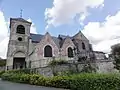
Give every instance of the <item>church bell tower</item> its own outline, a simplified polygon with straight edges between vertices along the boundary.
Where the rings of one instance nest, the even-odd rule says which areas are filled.
[[[32,23],[27,21],[22,18],[10,18],[10,34],[8,47],[7,58],[7,65],[6,65],[7,67],[5,68],[10,69],[19,69],[27,67],[27,66],[29,62],[28,54],[29,52],[29,48],[28,50],[29,46],[29,42],[30,32],[30,28]]]

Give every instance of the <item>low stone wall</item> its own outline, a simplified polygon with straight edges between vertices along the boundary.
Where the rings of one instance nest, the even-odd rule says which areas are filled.
[[[115,69],[114,66],[113,62],[111,61],[100,61],[102,62],[97,62],[96,65],[97,65],[99,69],[96,71],[100,73],[106,73],[117,72],[119,71]]]
[[[42,68],[37,68],[38,73],[42,75],[50,77],[54,75],[53,74],[51,67],[40,67]]]
[[[53,72],[57,73],[60,72],[68,71],[73,70],[71,71],[81,72],[81,71],[83,68],[85,64],[81,63],[77,63],[77,64],[72,63],[70,64],[65,64],[59,65],[52,67],[49,66],[36,68],[36,69],[38,72],[39,73],[45,76],[53,76]],[[94,67],[95,67],[98,73],[110,73],[108,72],[112,73],[110,72],[116,72],[118,71],[114,69],[114,66],[112,61],[106,61],[102,62],[104,61],[98,61],[100,62],[92,63],[90,64]]]

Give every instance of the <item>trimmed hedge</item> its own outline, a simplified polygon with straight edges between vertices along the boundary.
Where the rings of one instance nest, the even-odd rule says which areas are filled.
[[[93,74],[95,73],[90,74],[90,73],[88,74],[86,73],[74,75],[64,76],[59,76],[49,77],[45,77],[41,75],[33,74],[17,73],[13,73],[12,71],[10,72],[6,72],[2,74],[2,79],[5,80],[21,83],[25,83],[34,85],[47,86],[61,88],[69,89],[74,90],[116,90],[120,89],[120,75],[118,74]]]

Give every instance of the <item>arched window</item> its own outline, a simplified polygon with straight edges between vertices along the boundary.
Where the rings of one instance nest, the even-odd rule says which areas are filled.
[[[69,47],[68,50],[68,57],[72,58],[73,56],[73,51],[71,47]]]
[[[52,50],[51,46],[47,45],[46,47],[45,45],[44,52],[44,57],[52,57]]]
[[[25,34],[25,27],[23,25],[19,25],[18,24],[16,33],[23,34]]]
[[[85,51],[86,47],[85,49],[85,45],[82,41],[82,49],[84,49]]]

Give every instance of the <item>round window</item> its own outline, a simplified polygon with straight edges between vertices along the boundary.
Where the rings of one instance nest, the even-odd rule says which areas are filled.
[[[22,41],[22,38],[20,37],[19,36],[18,41]]]

